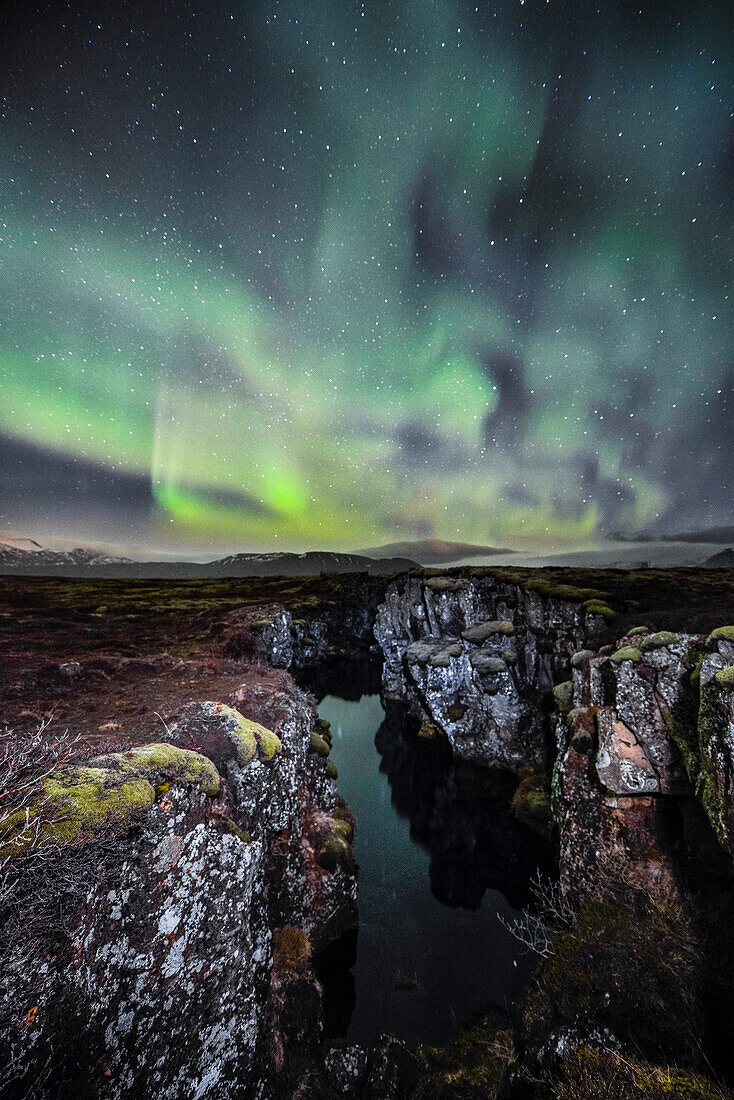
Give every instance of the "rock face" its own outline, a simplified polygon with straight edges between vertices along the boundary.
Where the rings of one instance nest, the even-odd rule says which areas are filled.
[[[391,583],[377,614],[374,632],[383,654],[383,696],[389,700],[407,700],[417,720],[434,724],[449,738],[455,756],[467,761],[517,770],[524,764],[543,765],[546,754],[542,703],[584,637],[597,631],[603,622],[599,612],[584,609],[580,601],[544,593],[487,577],[410,577]]]
[[[69,767],[47,791],[59,812],[49,856],[77,870],[77,890],[68,896],[51,955],[46,940],[20,942],[0,985],[3,1015],[11,1024],[4,1032],[11,1095],[22,1095],[33,1081],[34,1096],[76,1096],[82,1079],[92,1096],[106,1100],[152,1095],[166,1099],[273,1096],[277,1075],[303,1034],[289,1034],[288,996],[309,991],[311,1039],[320,1031],[320,993],[308,964],[309,955],[356,922],[356,883],[350,843],[351,825],[321,756],[310,750],[313,715],[303,695],[292,686],[275,731],[220,703],[190,703],[167,733],[167,743],[100,757],[79,768]],[[273,967],[273,940],[287,926],[301,939],[302,958]],[[119,792],[108,815],[90,820],[79,791],[95,779],[95,805]],[[121,790],[140,795],[121,809]],[[290,964],[299,969],[299,982],[289,980]],[[273,1013],[273,996],[282,1012]]]
[[[256,651],[271,667],[290,670],[295,674],[306,674],[311,681],[329,673],[330,668],[338,666],[343,673],[352,665],[357,671],[371,665],[378,669],[379,653],[373,634],[373,626],[377,610],[387,586],[386,580],[358,576],[350,586],[348,597],[333,603],[326,601],[311,601],[316,606],[304,606],[297,615],[276,602],[253,611],[230,613],[221,643],[226,653],[236,656],[247,650]]]
[[[554,810],[560,833],[560,873],[564,888],[577,897],[598,889],[600,882],[620,880],[651,894],[671,892],[677,879],[676,850],[681,848],[683,830],[695,828],[696,795],[725,850],[734,851],[733,817],[729,795],[734,759],[734,707],[730,683],[734,686],[734,642],[725,628],[708,637],[640,630],[624,639],[610,655],[581,651],[572,658],[573,676],[567,705],[557,721],[557,754],[553,776]]]

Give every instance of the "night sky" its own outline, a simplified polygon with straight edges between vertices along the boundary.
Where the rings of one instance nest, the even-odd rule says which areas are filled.
[[[617,530],[671,531],[731,523],[734,385],[731,302],[734,160],[732,12],[726,4],[531,2],[488,4],[419,0],[177,3],[4,4],[0,34],[2,105],[0,133],[0,530],[152,548],[341,549],[430,536],[521,548],[584,547]]]

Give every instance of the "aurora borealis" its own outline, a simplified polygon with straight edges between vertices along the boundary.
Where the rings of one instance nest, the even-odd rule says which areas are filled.
[[[588,545],[617,529],[677,530],[731,521],[734,360],[730,300],[734,184],[733,41],[728,5],[537,2],[483,4],[418,0],[178,3],[8,4],[2,50],[0,336],[0,523],[31,535],[63,531],[152,547],[345,549],[425,536],[524,547]]]

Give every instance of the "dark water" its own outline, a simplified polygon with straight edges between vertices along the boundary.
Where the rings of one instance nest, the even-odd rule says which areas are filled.
[[[529,842],[510,814],[508,788],[481,770],[456,769],[449,756],[410,737],[397,719],[386,720],[378,695],[351,702],[328,695],[319,706],[320,715],[331,723],[333,738],[332,758],[339,770],[338,787],[356,817],[355,853],[359,866],[359,928],[354,975],[356,998],[348,1035],[367,1044],[385,1029],[411,1043],[447,1041],[476,1011],[491,1006],[505,1014],[521,992],[531,961],[498,919],[498,913],[510,921],[527,901],[527,883],[537,864]]]

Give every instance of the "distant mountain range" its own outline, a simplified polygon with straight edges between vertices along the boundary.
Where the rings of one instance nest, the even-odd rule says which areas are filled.
[[[394,557],[393,556],[410,558],[423,565],[445,564],[450,562],[479,557],[514,553],[509,549],[433,539],[395,542],[378,547],[363,549],[354,552],[372,558]]]
[[[608,536],[612,541],[638,543],[653,542],[670,542],[693,543],[725,544],[734,542],[734,526],[721,526],[670,534],[662,534],[648,531],[638,532],[613,532]]]
[[[369,556],[349,553],[313,552],[302,553],[237,554],[206,563],[174,562],[139,562],[128,558],[111,556],[93,550],[78,548],[68,551],[54,551],[43,548],[32,539],[0,538],[0,574],[42,575],[47,576],[171,579],[191,579],[200,577],[275,576],[306,576],[324,573],[366,573],[389,575],[419,567],[414,560],[395,556],[375,559]]]

